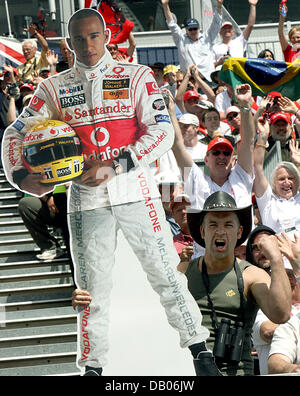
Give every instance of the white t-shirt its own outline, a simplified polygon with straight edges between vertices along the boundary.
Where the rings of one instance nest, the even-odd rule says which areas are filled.
[[[215,44],[213,47],[214,60],[217,61],[223,56],[228,54],[228,51],[230,56],[236,58],[240,58],[244,57],[244,53],[247,42],[245,39],[243,34],[242,34],[235,38],[236,39],[231,40],[229,44],[222,43],[218,44]]]
[[[197,145],[193,147],[184,146],[191,155],[193,160],[197,160],[198,159],[203,160],[206,154],[207,150],[207,145],[204,144],[200,142],[197,142]]]
[[[219,191],[224,191],[231,195],[235,200],[238,207],[244,207],[249,206],[252,202],[252,190],[254,179],[253,175],[252,177],[237,163],[232,169],[226,182],[221,186],[217,185],[210,177],[204,174],[196,164],[193,165],[187,179],[185,180],[184,187],[185,193],[188,194],[191,200],[191,208],[196,209],[202,209],[205,201],[212,193]],[[206,250],[194,242],[194,253],[192,259],[204,254]]]
[[[288,200],[280,197],[273,193],[270,185],[269,185],[263,196],[259,198],[256,197],[257,204],[259,209],[263,224],[273,229],[277,233],[285,232],[291,237],[293,238],[296,231],[300,236],[300,193],[298,193],[293,197]]]
[[[284,324],[279,325],[275,331],[273,337],[270,350],[269,356],[278,353],[283,355],[289,358],[292,364],[300,364],[300,321],[299,316],[292,316],[289,321]]]
[[[215,104],[215,108],[220,112],[222,112],[226,114],[226,110],[231,106],[232,106],[231,102],[231,98],[229,97],[227,89],[225,89],[225,90],[216,95]]]

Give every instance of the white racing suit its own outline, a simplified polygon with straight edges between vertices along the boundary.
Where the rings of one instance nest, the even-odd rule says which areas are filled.
[[[107,363],[109,307],[117,229],[121,229],[140,261],[154,290],[159,294],[170,324],[180,333],[180,346],[185,347],[207,340],[208,330],[201,326],[202,316],[196,303],[187,288],[185,276],[177,271],[178,255],[174,247],[169,225],[166,221],[159,194],[149,165],[172,147],[174,133],[168,113],[150,69],[146,66],[114,62],[107,50],[97,65],[87,68],[77,62],[73,68],[51,77],[41,82],[31,101],[14,124],[6,130],[3,145],[4,168],[9,182],[17,187],[13,181],[13,172],[23,167],[20,150],[24,135],[30,126],[44,119],[62,120],[72,126],[81,140],[85,159],[111,160],[118,157],[122,148],[127,148],[134,163],[133,168],[96,187],[82,186],[73,181],[69,199],[69,223],[71,238],[71,250],[76,272],[75,276],[78,287],[89,291],[92,297],[92,303],[78,314],[78,334],[79,338],[78,366],[102,367]]]

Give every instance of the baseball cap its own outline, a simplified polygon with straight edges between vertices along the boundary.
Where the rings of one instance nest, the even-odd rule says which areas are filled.
[[[225,26],[229,26],[233,27],[232,23],[228,21],[226,21],[222,24],[221,29]]]
[[[165,68],[164,66],[163,73],[164,75],[169,74],[167,73],[173,72],[177,73],[178,71],[178,70],[177,66],[170,64],[171,65],[167,65]]]
[[[282,97],[282,94],[281,93],[276,91],[273,91],[271,92],[266,95],[271,96],[274,98],[278,97]]]
[[[149,67],[153,69],[154,68],[159,69],[163,71],[164,67],[164,64],[160,62],[157,62],[153,64],[149,66]]]
[[[41,68],[39,71],[39,75],[41,73],[46,72],[50,73],[50,69],[47,67],[43,67],[45,68]]]
[[[14,67],[12,67],[14,75],[17,76],[18,74],[18,72],[16,68]],[[5,70],[4,72],[4,76],[8,76],[10,74],[8,70]]]
[[[234,112],[240,113],[240,109],[236,106],[230,106],[226,111],[226,116],[231,113]]]
[[[195,91],[193,90],[189,90],[185,92],[184,97],[184,101],[186,101],[190,99],[195,99],[193,98],[199,99],[200,95]]]
[[[279,120],[283,120],[288,123],[291,124],[291,120],[289,115],[287,113],[280,112],[273,114],[270,118],[270,124],[272,125],[278,121]]]
[[[199,24],[198,20],[193,18],[189,18],[189,20],[188,18],[185,24],[185,28],[189,29],[190,28],[199,28]]]
[[[227,139],[223,137],[219,137],[212,139],[209,143],[207,148],[207,152],[208,152],[214,149],[215,149],[219,146],[226,146],[231,152],[233,151],[233,147],[230,141]]]
[[[32,84],[26,83],[22,85],[21,84],[20,90],[22,90],[24,88],[31,89],[29,90],[34,91],[34,86]]]
[[[172,200],[171,201],[169,206],[170,210],[174,210],[173,209],[176,204],[177,203],[186,202],[189,206],[191,202],[189,196],[186,194],[179,194]]]
[[[197,126],[199,126],[199,119],[196,115],[189,113],[185,113],[180,117],[179,122],[185,124],[191,124]]]
[[[219,84],[219,83],[216,79],[216,78],[218,74],[221,70],[222,69],[222,65],[218,65],[215,69],[210,75],[211,79],[215,84]]]

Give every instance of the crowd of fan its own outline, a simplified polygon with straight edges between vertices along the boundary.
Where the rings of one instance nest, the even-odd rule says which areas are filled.
[[[187,19],[184,31],[177,25],[176,20],[169,7],[169,0],[161,0],[167,23],[178,51],[180,65],[157,62],[150,66],[158,86],[163,94],[175,131],[174,147],[155,164],[157,183],[161,191],[163,204],[174,238],[174,244],[182,262],[187,262],[201,254],[201,250],[192,239],[187,224],[186,211],[188,206],[201,207],[200,197],[205,198],[204,192],[226,191],[235,197],[238,206],[244,206],[248,198],[253,202],[254,224],[248,242],[236,248],[236,256],[262,268],[270,274],[270,264],[257,247],[262,234],[276,234],[290,280],[293,296],[292,318],[286,325],[273,324],[260,310],[253,329],[254,355],[258,355],[259,361],[258,373],[300,372],[300,290],[299,286],[300,266],[300,237],[296,235],[300,228],[300,185],[298,140],[300,136],[300,100],[294,101],[274,91],[263,97],[250,96],[245,103],[243,89],[249,94],[249,87],[242,86],[242,92],[235,91],[232,86],[220,80],[218,74],[227,57],[244,57],[247,43],[255,22],[257,0],[248,0],[250,9],[248,24],[242,33],[235,38],[234,26],[222,18],[221,8],[224,0],[218,0],[212,23],[208,31],[201,33],[198,21],[193,18]],[[38,32],[35,25],[31,25],[28,30],[33,39],[23,42],[23,52],[27,62],[17,68],[7,65],[1,81],[0,102],[0,135],[14,121],[31,99],[38,84],[41,80],[73,66],[73,55],[62,39],[60,44],[61,60],[49,49],[47,41]],[[280,14],[279,37],[285,60],[290,62],[300,55],[300,27],[293,27],[287,39],[283,33],[285,17]],[[136,45],[133,34],[130,33],[128,50],[121,49],[111,43],[107,47],[114,59],[120,62],[132,62]],[[47,232],[47,224],[42,229],[43,242],[37,241],[42,251],[41,259],[58,258],[57,243]],[[282,162],[277,164],[270,179],[264,173],[265,159],[274,145],[281,151]],[[253,139],[242,126],[241,113],[249,110],[255,124],[255,132]],[[41,200],[44,211],[54,215],[59,212],[52,199],[47,197]],[[272,51],[266,49],[256,56],[266,59],[275,59]],[[23,201],[19,208],[22,216],[27,222],[25,214],[29,204]],[[183,186],[189,178],[193,192],[183,192]],[[41,48],[41,55],[36,57],[37,41]],[[182,173],[186,167],[192,170],[183,178]],[[44,221],[49,225],[53,219],[45,215]],[[215,43],[219,33],[223,41],[219,44]],[[34,227],[37,213],[29,223]],[[32,230],[32,235],[36,235],[36,230]]]

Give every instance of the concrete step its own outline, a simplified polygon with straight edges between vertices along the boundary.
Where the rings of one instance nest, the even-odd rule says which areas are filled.
[[[58,364],[45,364],[41,366],[14,367],[10,368],[0,369],[0,376],[59,376],[79,376],[80,372],[75,363],[75,357],[73,357],[74,362],[68,363],[61,362]]]
[[[4,318],[0,321],[1,333],[1,339],[9,338],[13,333],[14,337],[29,336],[45,334],[52,334],[73,332],[77,330],[77,314],[70,314],[68,315],[61,315],[50,317],[52,316],[15,319],[8,320]],[[1,368],[1,362],[0,365]]]
[[[51,353],[39,356],[40,355],[23,356],[19,356],[8,358],[0,358],[0,365],[1,369],[14,368],[21,368],[25,366],[32,366],[30,367],[48,365],[47,366],[54,364],[70,363],[74,363],[76,358],[76,351],[72,352],[60,353]],[[40,367],[36,367],[37,370]]]
[[[50,334],[63,333],[67,334],[71,332],[77,332],[77,324],[75,319],[68,323],[64,323],[63,321],[59,324],[55,324],[47,326],[42,325],[35,327],[14,328],[14,329],[4,327],[0,329],[1,336],[5,339],[11,337],[12,333],[14,337],[24,337],[36,335],[34,336],[40,336],[44,334]],[[0,366],[1,369],[1,363]]]
[[[0,290],[7,289],[12,287],[18,289],[24,287],[29,288],[27,287],[32,287],[54,285],[58,285],[65,284],[70,282],[72,276],[71,271],[57,271],[55,272],[50,272],[39,274],[40,273],[35,274],[21,275],[14,275],[7,277],[3,277],[5,278],[0,277]]]
[[[52,316],[67,315],[75,313],[71,305],[71,300],[67,304],[65,303],[58,306],[45,305],[40,308],[33,307],[33,309],[27,309],[23,310],[21,305],[18,310],[14,311],[8,311],[4,306],[5,314],[5,320],[23,319],[30,318],[36,318],[44,316]]]
[[[29,274],[38,272],[41,273],[48,272],[63,271],[70,270],[70,263],[68,259],[62,259],[61,262],[54,262],[49,260],[47,261],[36,260],[36,261],[32,260],[27,264],[17,264],[11,265],[8,263],[0,263],[0,272],[1,276],[9,276],[13,274],[18,274],[20,275],[25,274]]]
[[[48,285],[33,287],[25,287],[17,289],[13,288],[0,290],[0,304],[23,302],[28,300],[35,301],[39,301],[43,299],[48,300],[58,298],[70,298],[74,289],[73,281],[69,283],[56,285]]]
[[[46,344],[62,343],[67,342],[72,342],[76,341],[77,337],[77,332],[71,332],[69,333],[46,334],[40,335],[36,335],[24,337],[15,337],[0,339],[0,349],[15,347],[28,346]]]
[[[41,356],[41,357],[45,355],[54,354],[58,352],[61,354],[73,353],[77,351],[77,341],[75,336],[74,341],[68,341],[70,342],[65,341],[60,343],[37,344],[30,346],[27,345],[18,347],[2,348],[0,350],[0,359],[11,358],[34,356]]]

